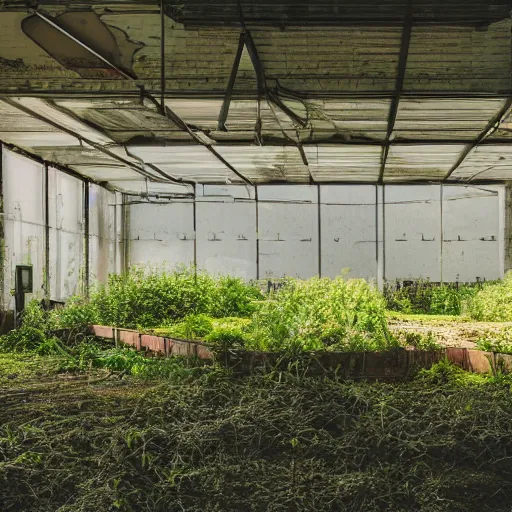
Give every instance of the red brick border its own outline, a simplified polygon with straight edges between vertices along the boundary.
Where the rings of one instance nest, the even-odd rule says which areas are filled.
[[[98,325],[92,325],[89,329],[90,333],[96,336],[109,339],[131,346],[138,350],[146,350],[168,356],[193,356],[203,360],[212,360],[214,356],[211,350],[203,343],[196,341],[170,338],[144,334],[134,330],[122,329]],[[421,367],[429,367],[445,356],[449,361],[465,370],[475,373],[489,373],[497,368],[512,372],[512,355],[498,354],[463,348],[449,347],[440,351],[426,353],[421,351],[408,350],[400,356],[399,366],[403,366],[406,373],[411,365],[415,364]],[[333,353],[322,353],[322,358],[336,360],[343,359],[348,361],[358,357],[364,360],[363,366],[366,370],[370,369],[372,374],[386,376],[392,368],[388,369],[390,358],[396,358],[397,354],[393,352],[355,354],[355,353]]]

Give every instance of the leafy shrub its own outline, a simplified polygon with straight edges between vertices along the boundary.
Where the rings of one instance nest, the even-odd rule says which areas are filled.
[[[146,327],[156,327],[165,323],[182,319],[191,314],[204,314],[216,317],[249,315],[255,310],[254,301],[262,299],[262,294],[256,287],[244,283],[241,279],[226,277],[215,278],[204,272],[196,271],[192,268],[181,268],[172,272],[146,272],[141,268],[134,267],[125,275],[110,275],[106,285],[100,286],[91,296],[91,304],[97,312],[98,321],[102,324],[129,328]]]
[[[284,287],[270,294],[269,300],[263,302],[253,317],[253,328],[252,345],[259,350],[278,350],[288,347],[299,347],[305,350],[320,350],[325,348],[322,340],[326,333],[335,333],[332,344],[353,338],[357,334],[366,333],[374,339],[377,345],[384,348],[389,338],[385,316],[385,303],[380,293],[363,280],[346,280],[339,278],[332,280],[325,278],[313,278],[306,281],[289,280]]]
[[[188,316],[182,321],[164,328],[164,331],[166,335],[173,337],[189,339],[201,339],[208,335],[212,331],[213,327],[212,318],[207,315],[201,314],[193,314]]]
[[[446,359],[445,359],[435,364],[429,369],[422,369],[418,374],[418,379],[429,385],[436,386],[444,386],[448,385],[455,386],[462,386],[474,383],[482,383],[486,380],[484,377],[466,372]]]
[[[512,321],[512,272],[508,272],[502,281],[484,284],[481,290],[479,290],[469,302],[469,314],[473,319],[481,321],[493,321],[497,322],[504,321]]]
[[[206,338],[206,341],[214,347],[223,350],[236,346],[239,347],[244,347],[248,336],[238,327],[217,327],[210,332]]]
[[[441,345],[437,341],[435,335],[430,331],[425,334],[417,332],[400,330],[395,334],[399,341],[401,346],[411,346],[418,350],[433,351],[441,349]]]
[[[40,329],[29,325],[25,325],[20,328],[12,331],[7,334],[0,337],[0,350],[7,352],[27,352],[37,350],[41,344],[43,344],[46,340],[46,334]]]
[[[393,284],[387,283],[384,289],[384,293],[389,310],[410,314],[455,315],[461,315],[467,307],[467,304],[479,289],[474,286],[468,285],[461,285],[457,286],[445,284],[437,285],[425,280],[418,280],[406,285],[399,282]]]
[[[65,307],[53,310],[50,314],[52,321],[53,328],[66,329],[83,329],[89,325],[97,323],[99,315],[96,306],[82,297],[71,297],[66,303]]]
[[[488,352],[493,352],[507,354],[512,354],[512,329],[505,329],[497,333],[488,333],[478,339],[477,344],[477,349]]]
[[[256,301],[260,301],[264,298],[261,292],[256,286],[248,285],[241,279],[227,276],[219,278],[215,291],[215,299],[212,305],[211,315],[218,318],[225,317],[250,317],[257,309]]]

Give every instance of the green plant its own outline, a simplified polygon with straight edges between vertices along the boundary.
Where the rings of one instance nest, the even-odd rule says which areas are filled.
[[[477,348],[482,351],[506,354],[512,354],[512,328],[508,328],[498,331],[500,332],[488,332],[477,340]]]
[[[45,332],[40,329],[29,325],[25,325],[17,329],[12,331],[7,334],[0,337],[0,350],[6,352],[23,352],[36,351],[46,340]]]
[[[495,322],[512,321],[512,272],[509,271],[503,280],[498,282],[485,283],[482,287],[468,302],[468,308],[470,316],[474,319],[481,321],[491,321]]]
[[[260,290],[255,286],[244,283],[241,279],[227,276],[228,277],[220,277],[217,282],[215,293],[215,298],[211,312],[212,316],[219,318],[226,317],[249,317],[257,310],[257,301],[263,300],[263,295]]]
[[[201,314],[216,317],[250,315],[256,308],[255,301],[262,299],[262,294],[255,286],[244,283],[241,279],[226,277],[214,277],[193,268],[180,268],[172,272],[145,269],[133,266],[125,275],[110,275],[106,285],[100,285],[91,295],[90,303],[97,315],[98,321],[103,324],[131,328],[150,328],[178,321],[190,315]]]
[[[485,376],[478,375],[466,372],[446,359],[443,360],[435,364],[429,369],[422,369],[418,374],[418,379],[424,383],[433,386],[464,386],[474,384],[484,384],[487,380]]]
[[[433,351],[441,349],[441,346],[438,342],[434,334],[430,331],[425,334],[418,332],[401,330],[394,334],[399,341],[400,345],[405,346],[409,346],[413,347],[418,350]]]
[[[66,303],[65,307],[54,310],[50,312],[50,316],[53,322],[53,327],[61,329],[83,329],[89,325],[98,323],[99,315],[95,304],[90,302],[85,298],[76,296],[69,299]]]
[[[333,280],[325,278],[313,278],[306,281],[288,280],[282,288],[270,294],[269,299],[261,303],[252,320],[250,347],[259,350],[276,351],[292,347],[304,350],[325,350],[325,344],[334,345],[342,340],[359,339],[363,334],[368,338],[372,338],[375,345],[384,348],[390,340],[385,315],[385,303],[380,293],[364,280],[346,280],[339,278]]]
[[[222,350],[226,350],[233,347],[244,348],[248,336],[238,327],[216,327],[210,332],[206,338],[206,341],[215,348]]]
[[[467,307],[468,303],[478,290],[475,286],[466,285],[444,284],[438,285],[421,279],[410,283],[386,283],[384,292],[389,310],[410,314],[453,315],[461,315]]]

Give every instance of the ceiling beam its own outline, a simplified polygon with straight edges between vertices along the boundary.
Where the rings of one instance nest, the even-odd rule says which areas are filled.
[[[385,144],[383,148],[381,167],[379,177],[379,183],[383,183],[389,152],[391,138],[394,130],[399,106],[404,84],[412,32],[413,16],[412,0],[408,0],[406,12],[403,25],[401,42],[395,91],[391,104],[388,119],[388,123]]]
[[[512,109],[512,98],[507,100],[500,110],[490,121],[484,130],[480,133],[476,139],[465,147],[457,161],[444,178],[445,182],[457,171],[472,151],[479,146],[484,145],[485,140],[493,134],[499,127],[501,121],[509,115]],[[490,142],[494,144],[494,141]]]
[[[245,33],[240,33],[237,51],[231,72],[231,73],[223,102],[218,121],[218,130],[226,131],[225,124],[228,116],[232,95],[238,72],[239,66],[245,45]]]

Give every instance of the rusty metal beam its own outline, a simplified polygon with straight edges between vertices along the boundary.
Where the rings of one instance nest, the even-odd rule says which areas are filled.
[[[264,69],[251,33],[246,24],[242,6],[240,0],[237,0],[240,21],[245,37],[245,43],[255,71],[259,98],[265,97],[269,101],[270,101],[294,122],[303,127],[307,126],[307,122],[285,105],[275,92],[271,91],[268,86]]]
[[[389,153],[390,142],[394,129],[404,84],[412,32],[413,16],[412,0],[408,0],[407,9],[405,16],[403,25],[397,76],[395,91],[391,104],[388,120],[387,132],[385,141],[386,143],[383,148],[381,167],[379,177],[379,183],[383,183],[383,180]]]
[[[239,37],[239,41],[237,51],[233,65],[226,92],[222,106],[219,116],[218,123],[218,129],[222,131],[226,131],[225,124],[228,115],[233,91],[241,59],[245,45],[245,34],[241,33]]]
[[[502,119],[508,116],[512,109],[512,98],[507,100],[503,107],[500,110],[490,121],[484,129],[473,142],[467,145],[462,152],[457,161],[446,175],[443,181],[447,181],[452,175],[463,163],[471,152],[479,146],[483,145],[485,140],[497,130]]]

